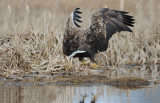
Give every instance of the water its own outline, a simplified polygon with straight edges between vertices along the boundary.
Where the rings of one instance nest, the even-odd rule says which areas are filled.
[[[62,85],[6,85],[1,83],[0,86],[0,103],[80,103],[84,98],[84,103],[92,103],[90,102],[94,100],[95,97],[95,103],[159,103],[160,101],[159,95],[160,93],[160,85],[152,85],[148,87],[142,88],[126,89],[114,87],[106,85],[102,85],[84,86]]]
[[[39,85],[29,84],[19,84],[7,82],[3,81],[5,80],[0,80],[0,103],[160,103],[160,84],[156,84],[152,83],[151,85],[144,87],[137,88],[135,87],[132,88],[118,87],[107,85],[63,85],[43,84]],[[160,78],[159,67],[155,66],[151,67],[148,67],[151,69],[145,69],[143,65],[142,67],[144,68],[138,69],[136,69],[141,71],[141,72],[137,71],[135,72],[134,70],[134,73],[142,77],[148,78],[151,80],[160,80]],[[117,71],[116,71],[112,72],[107,75],[115,76],[115,74],[119,76],[121,74],[117,74]],[[124,72],[126,73],[126,71],[123,72],[122,71],[118,71],[120,73],[124,76]],[[107,73],[104,72],[105,76]],[[128,70],[130,69],[128,66]],[[143,70],[144,73],[142,73]]]

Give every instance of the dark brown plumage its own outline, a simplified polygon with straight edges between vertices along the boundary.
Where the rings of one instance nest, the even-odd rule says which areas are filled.
[[[126,31],[132,32],[132,30],[127,26],[129,26],[133,27],[134,21],[135,21],[132,16],[128,15],[129,12],[115,10],[111,10],[107,8],[104,8],[93,11],[91,18],[91,24],[89,28],[83,31],[77,22],[83,22],[79,19],[82,18],[77,14],[79,14],[83,13],[78,10],[81,8],[76,8],[71,14],[67,21],[65,30],[64,34],[63,45],[63,53],[68,56],[71,57],[79,57],[80,60],[83,60],[84,57],[87,57],[94,61],[95,54],[99,51],[101,52],[107,50],[109,40],[112,36],[114,34],[117,32]]]

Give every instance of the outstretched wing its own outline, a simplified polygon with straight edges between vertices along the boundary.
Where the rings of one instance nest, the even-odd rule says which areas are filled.
[[[83,22],[79,19],[82,18],[78,15],[82,13],[82,12],[78,10],[81,8],[76,8],[71,14],[67,21],[64,34],[63,43],[63,53],[67,55],[69,55],[76,50],[73,50],[77,48],[76,47],[74,47],[78,45],[78,41],[75,40],[75,38],[76,34],[77,34],[81,31],[80,27],[78,23],[79,21],[80,23]]]
[[[135,19],[134,21],[133,17],[128,15],[129,12],[115,10],[111,10],[107,8],[104,8],[97,10],[92,13],[91,22],[90,30],[91,30],[92,35],[94,35],[96,37],[97,41],[96,46],[97,50],[102,51],[106,50],[107,48],[109,39],[113,36],[112,35],[116,33],[116,32],[127,31],[132,32],[132,31],[129,27],[129,26],[133,27],[134,25],[133,26]]]

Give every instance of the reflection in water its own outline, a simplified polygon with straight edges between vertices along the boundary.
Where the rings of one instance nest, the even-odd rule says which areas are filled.
[[[92,94],[93,95],[93,99],[89,102],[92,103],[96,103],[96,97],[97,99],[96,95]],[[83,98],[79,103],[85,103],[85,98],[87,97],[85,93],[85,97],[84,95]]]
[[[8,85],[1,83],[0,86],[0,103],[147,103],[156,103],[156,101],[160,101],[159,95],[160,91],[160,87],[159,85],[155,85],[151,87],[142,88],[138,89],[131,90],[127,89],[118,89],[118,88],[106,85],[83,86],[63,85],[37,85]]]

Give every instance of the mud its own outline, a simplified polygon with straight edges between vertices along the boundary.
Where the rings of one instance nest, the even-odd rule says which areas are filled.
[[[128,66],[130,67],[122,68],[111,69],[99,70],[84,70],[79,73],[79,72],[68,73],[50,74],[35,74],[37,73],[30,74],[10,75],[8,74],[0,73],[0,82],[2,81],[5,83],[12,85],[12,84],[19,85],[40,85],[51,84],[70,85],[94,85],[96,84],[109,85],[113,86],[117,88],[124,89],[134,89],[143,87],[147,86],[152,83],[153,84],[160,84],[160,79],[159,74],[160,76],[159,67],[160,66],[149,66],[151,67],[145,66],[141,66],[143,67],[137,66]],[[153,68],[151,69],[146,69],[148,68]],[[154,77],[153,75],[154,73]]]
[[[43,76],[35,76],[30,78],[24,77],[17,77],[11,78],[11,77],[6,79],[5,82],[8,83],[13,83],[17,85],[38,85],[49,84],[53,84],[70,85],[90,85],[101,84],[114,86],[118,88],[122,88],[125,89],[129,88],[131,89],[138,88],[144,86],[148,86],[151,82],[148,80],[143,78],[137,77],[126,77],[110,78],[105,76],[91,75],[87,76],[83,75],[84,76],[78,75],[59,75],[55,76],[47,76],[49,77]]]

